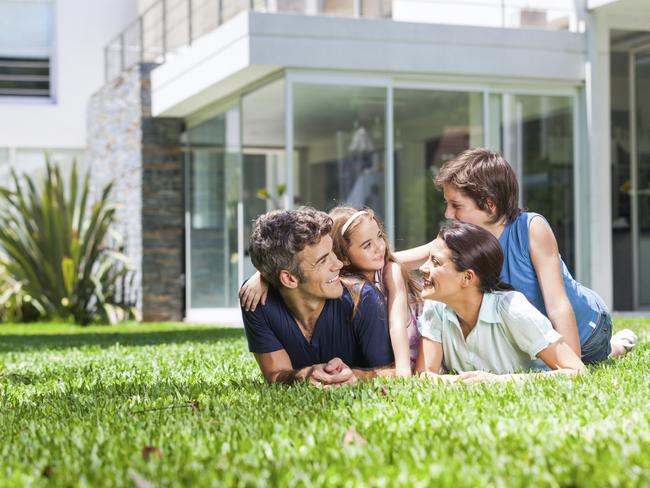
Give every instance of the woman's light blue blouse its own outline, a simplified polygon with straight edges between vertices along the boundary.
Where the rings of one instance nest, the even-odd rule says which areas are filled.
[[[544,370],[546,365],[536,358],[540,352],[561,338],[561,334],[554,330],[549,320],[527,301],[524,295],[515,291],[484,293],[477,324],[464,339],[456,313],[448,306],[442,303],[429,300],[425,301],[423,312],[418,320],[418,327],[422,336],[442,344],[444,357],[443,363],[446,370],[457,372],[480,370],[499,374],[533,370]]]

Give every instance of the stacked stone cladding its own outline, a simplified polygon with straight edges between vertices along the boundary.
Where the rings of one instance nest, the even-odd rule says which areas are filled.
[[[135,66],[104,86],[91,99],[88,110],[88,138],[87,165],[91,172],[92,192],[96,197],[108,181],[115,182],[110,198],[117,206],[115,230],[123,236],[126,253],[135,271],[134,287],[138,297],[136,305],[144,321],[181,320],[184,314],[184,247],[183,152],[181,137],[184,128],[183,119],[151,117],[150,71],[156,65],[142,64]]]

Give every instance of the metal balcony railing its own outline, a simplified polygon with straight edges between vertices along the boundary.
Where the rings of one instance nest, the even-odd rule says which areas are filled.
[[[508,28],[533,28],[578,31],[575,8],[573,0],[158,0],[105,47],[105,77],[107,82],[138,62],[164,63],[167,55],[191,44],[195,40],[213,30],[241,12],[250,11],[348,17],[381,18],[402,21],[462,25],[475,25]]]

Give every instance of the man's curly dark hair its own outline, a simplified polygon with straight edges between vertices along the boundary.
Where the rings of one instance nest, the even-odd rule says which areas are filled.
[[[258,217],[254,223],[250,238],[249,251],[253,265],[270,284],[277,288],[281,287],[279,276],[281,270],[287,270],[302,281],[304,277],[297,254],[305,248],[318,243],[322,237],[330,232],[332,225],[332,220],[326,213],[310,207],[301,207],[297,209],[271,211]]]

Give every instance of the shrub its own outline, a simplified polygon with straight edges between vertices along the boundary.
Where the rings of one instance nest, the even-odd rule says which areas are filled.
[[[47,162],[44,180],[39,191],[33,179],[28,175],[19,176],[12,170],[12,177],[15,189],[0,188],[0,245],[5,250],[0,262],[15,290],[14,299],[29,297],[30,306],[39,312],[42,318],[71,320],[84,325],[94,321],[113,323],[128,316],[134,302],[125,294],[129,279],[132,275],[125,256],[115,248],[107,245],[109,229],[114,220],[115,207],[108,202],[112,183],[104,187],[98,200],[91,204],[89,200],[89,173],[80,179],[74,163],[71,170],[67,192],[58,165]]]
[[[0,262],[0,321],[5,322],[26,322],[35,320],[44,315],[44,310],[38,308],[39,304],[32,301],[31,296],[24,291],[22,282],[16,280],[8,273],[4,264]]]

